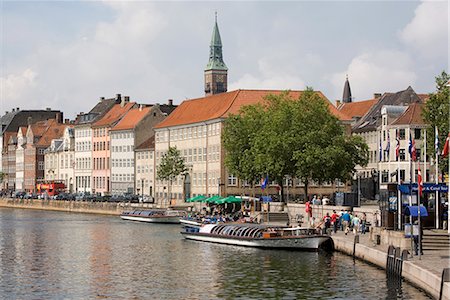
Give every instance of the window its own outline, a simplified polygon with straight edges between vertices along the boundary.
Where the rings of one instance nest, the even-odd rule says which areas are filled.
[[[237,177],[233,176],[235,175],[230,174],[228,178],[228,185],[231,186],[236,186],[237,184]]]
[[[399,153],[400,161],[405,161],[405,149],[400,149]]]
[[[421,129],[416,128],[415,130],[414,128],[414,138],[416,139],[420,139],[421,137]]]
[[[405,129],[399,129],[399,136],[400,140],[405,140]]]
[[[389,178],[389,172],[387,171],[382,171],[382,178],[381,178],[383,183],[384,183],[388,182]]]

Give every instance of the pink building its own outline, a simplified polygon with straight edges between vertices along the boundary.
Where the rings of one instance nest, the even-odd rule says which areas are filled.
[[[135,102],[130,103],[128,97],[124,97],[121,103],[115,104],[109,112],[104,115],[105,116],[92,125],[93,136],[92,137],[93,153],[92,151],[93,163],[92,177],[93,187],[93,193],[96,193],[104,195],[109,195],[111,190],[110,183],[110,176],[111,172],[110,165],[110,137],[109,132],[112,127],[116,125],[129,110],[137,106]]]

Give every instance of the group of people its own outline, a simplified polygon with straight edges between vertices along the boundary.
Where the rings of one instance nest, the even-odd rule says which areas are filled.
[[[347,235],[351,230],[355,235],[358,233],[365,234],[367,230],[367,217],[366,213],[363,213],[358,216],[357,214],[353,214],[353,212],[347,210],[347,211],[342,210],[338,213],[334,209],[331,215],[328,213],[323,217],[321,221],[317,223],[315,218],[310,218],[310,226],[313,227],[322,229],[324,233],[328,233],[332,232],[335,233],[339,230],[343,231]]]

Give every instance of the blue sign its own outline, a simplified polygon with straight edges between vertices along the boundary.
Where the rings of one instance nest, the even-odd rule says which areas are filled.
[[[442,183],[438,184],[428,183],[424,183],[423,186],[423,192],[425,193],[436,192],[442,192],[447,193],[448,191],[448,186]],[[404,194],[410,194],[410,189],[412,186],[412,192],[417,194],[418,190],[418,185],[417,183],[413,183],[411,184],[403,184],[399,185],[399,190]]]

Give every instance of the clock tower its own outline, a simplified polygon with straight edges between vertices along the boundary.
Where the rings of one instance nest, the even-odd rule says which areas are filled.
[[[204,71],[205,85],[205,95],[208,96],[220,93],[227,92],[227,68],[223,60],[222,51],[222,45],[219,31],[217,23],[217,12],[215,18],[215,23],[210,44],[210,48],[209,61]]]

